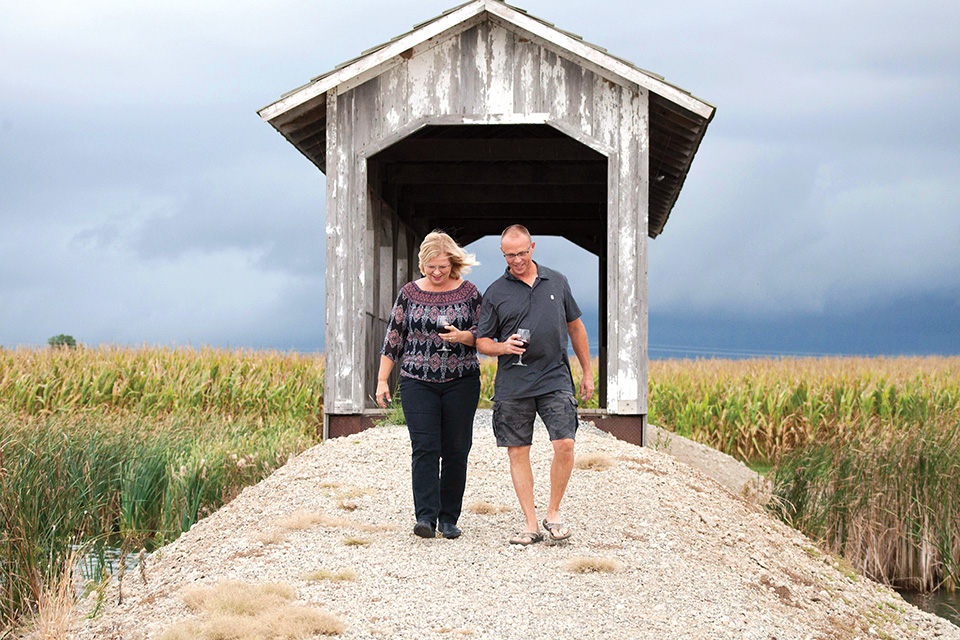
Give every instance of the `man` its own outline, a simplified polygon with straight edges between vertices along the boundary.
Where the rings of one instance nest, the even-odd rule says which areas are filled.
[[[498,446],[507,448],[513,485],[526,520],[525,528],[509,540],[510,544],[527,545],[543,540],[534,505],[534,484],[530,455],[535,417],[538,412],[547,428],[554,452],[550,475],[550,498],[543,523],[546,536],[555,541],[568,539],[572,533],[560,518],[560,505],[573,468],[575,435],[578,423],[574,385],[567,356],[568,336],[583,371],[579,392],[583,402],[593,397],[594,385],[586,330],[580,318],[581,312],[563,275],[533,261],[535,245],[526,227],[512,224],[501,234],[501,250],[507,262],[505,273],[486,290],[481,307],[476,346],[481,354],[499,357],[495,385],[493,426]],[[525,346],[518,329],[530,330],[529,344]]]

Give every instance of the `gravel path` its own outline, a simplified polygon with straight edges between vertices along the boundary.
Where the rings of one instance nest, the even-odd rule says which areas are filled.
[[[77,639],[154,639],[178,622],[198,616],[182,599],[191,586],[233,580],[253,584],[280,582],[294,587],[298,602],[333,613],[345,624],[341,638],[494,639],[548,638],[739,639],[960,638],[960,628],[905,603],[895,592],[858,576],[833,558],[819,553],[808,539],[767,515],[759,507],[667,453],[623,443],[586,425],[578,434],[577,459],[611,463],[608,468],[575,469],[564,504],[564,517],[575,534],[567,543],[519,548],[505,542],[523,523],[510,482],[506,452],[495,447],[488,410],[478,412],[460,539],[421,539],[413,536],[408,437],[404,427],[384,427],[329,441],[308,450],[164,548],[144,574],[128,575],[123,584],[123,605],[111,604],[103,615],[82,624]],[[551,451],[544,431],[539,428],[532,448],[538,505],[545,505]],[[305,572],[355,570],[354,581],[304,580]],[[571,567],[595,566],[614,571],[577,573]],[[116,585],[109,601],[116,603]]]

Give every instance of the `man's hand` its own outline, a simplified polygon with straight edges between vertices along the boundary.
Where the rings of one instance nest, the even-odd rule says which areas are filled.
[[[520,338],[519,334],[512,334],[507,340],[500,344],[502,345],[502,355],[519,355],[525,353],[526,349],[521,346],[523,344]]]
[[[526,349],[521,346],[522,344],[518,334],[514,334],[502,342],[496,341],[490,338],[477,338],[476,345],[478,352],[484,355],[493,357],[513,354],[517,355],[525,353]]]
[[[594,384],[592,371],[588,371],[583,374],[580,383],[580,399],[584,402],[590,401],[594,393]]]

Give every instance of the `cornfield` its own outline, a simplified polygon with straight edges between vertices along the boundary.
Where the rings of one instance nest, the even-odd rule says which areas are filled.
[[[808,358],[743,360],[651,361],[649,366],[650,422],[729,454],[749,464],[773,464],[783,454],[814,443],[826,442],[835,437],[870,429],[901,431],[934,421],[960,421],[960,357],[878,358]]]
[[[0,630],[34,606],[45,584],[62,571],[74,544],[101,555],[108,549],[138,550],[163,544],[304,449],[318,442],[323,404],[323,356],[236,350],[105,346],[100,348],[0,349]],[[850,559],[866,573],[880,580],[921,589],[956,587],[960,546],[960,358],[870,358],[650,361],[649,422],[716,448],[753,465],[773,467],[777,515]],[[496,361],[482,359],[481,406],[490,406]],[[571,363],[576,384],[581,376],[575,358]]]
[[[99,348],[0,349],[0,404],[8,410],[29,415],[46,415],[89,410],[125,410],[147,415],[187,412],[194,414],[213,413],[223,416],[252,415],[312,419],[322,414],[324,365],[322,356],[236,350],[143,347],[137,348],[103,346]]]

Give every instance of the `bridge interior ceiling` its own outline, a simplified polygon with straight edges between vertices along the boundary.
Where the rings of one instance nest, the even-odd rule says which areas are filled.
[[[369,158],[370,187],[411,227],[427,231],[436,228],[448,230],[463,246],[487,235],[499,235],[508,224],[521,223],[528,227],[532,234],[561,236],[597,255],[602,255],[606,244],[607,158],[548,125],[452,125],[426,127]]]

